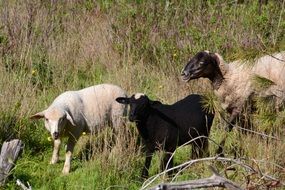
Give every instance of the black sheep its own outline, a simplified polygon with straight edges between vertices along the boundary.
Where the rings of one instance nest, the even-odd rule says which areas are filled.
[[[173,159],[169,160],[172,154],[175,150],[177,146],[187,143],[190,140],[199,136],[209,136],[211,126],[213,121],[214,115],[205,111],[202,107],[201,101],[202,97],[199,95],[193,94],[171,105],[165,105],[158,101],[151,101],[145,94],[137,93],[129,98],[121,97],[117,98],[116,101],[123,104],[130,104],[129,119],[131,122],[135,122],[140,135],[143,139],[146,150],[146,154],[145,165],[142,172],[142,177],[148,177],[148,171],[154,151],[161,149],[165,151],[165,154],[162,165],[162,169],[167,169],[173,167]],[[208,149],[208,139],[204,138],[200,138],[192,143],[192,157],[201,157]],[[169,164],[167,168],[166,167],[168,160]]]

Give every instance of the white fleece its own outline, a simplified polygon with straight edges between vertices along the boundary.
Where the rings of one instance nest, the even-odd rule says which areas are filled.
[[[67,143],[66,158],[63,170],[62,172],[65,174],[69,173],[71,157],[74,147],[82,132],[96,132],[99,128],[104,127],[108,124],[110,124],[115,128],[121,125],[127,113],[127,106],[118,103],[115,99],[118,97],[127,97],[126,92],[121,88],[115,85],[109,84],[102,84],[75,91],[68,91],[59,95],[47,109],[30,117],[36,119],[45,118],[45,126],[50,132],[54,140],[54,149],[52,158],[50,163],[53,164],[58,161],[58,155],[61,137],[66,136],[69,138]],[[55,133],[59,134],[57,139]]]
[[[273,56],[267,55],[262,57],[258,59],[253,63],[249,63],[244,61],[235,61],[228,64],[224,63],[222,58],[219,54],[215,54],[218,56],[220,62],[219,65],[223,75],[224,79],[220,87],[216,91],[215,89],[215,94],[220,98],[222,105],[223,109],[232,108],[236,108],[240,111],[245,102],[253,92],[259,96],[268,96],[275,95],[278,99],[283,101],[285,96],[285,56],[285,52],[282,52],[271,55]],[[256,88],[253,81],[256,76],[262,77],[271,80],[274,84],[269,87],[269,88],[262,90]]]

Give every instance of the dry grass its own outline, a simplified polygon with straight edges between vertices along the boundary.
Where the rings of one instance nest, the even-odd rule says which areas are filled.
[[[133,125],[128,125],[119,131],[116,146],[110,151],[107,145],[111,136],[106,132],[91,138],[92,142],[104,143],[103,149],[97,148],[91,160],[86,162],[75,159],[75,171],[69,178],[55,177],[62,165],[56,166],[54,170],[46,166],[50,155],[51,144],[47,140],[48,134],[41,123],[33,123],[28,120],[29,115],[46,107],[57,95],[66,90],[78,89],[100,83],[114,83],[125,89],[130,95],[137,92],[147,93],[151,98],[170,104],[192,93],[205,94],[210,101],[204,103],[211,109],[218,108],[216,100],[213,96],[209,82],[205,79],[183,83],[180,78],[180,71],[189,58],[198,51],[206,49],[219,52],[229,61],[235,59],[253,59],[263,53],[284,50],[285,26],[282,3],[273,1],[263,6],[261,14],[258,14],[258,1],[238,3],[212,1],[205,4],[198,1],[153,2],[149,1],[126,2],[122,0],[116,1],[47,1],[25,0],[23,1],[4,1],[0,3],[0,115],[0,124],[6,125],[0,129],[10,135],[0,135],[2,140],[13,137],[23,138],[26,144],[26,153],[20,162],[22,168],[16,168],[14,178],[27,176],[23,178],[32,181],[36,188],[49,189],[63,189],[67,186],[82,187],[78,181],[73,183],[66,179],[80,179],[90,185],[86,188],[106,188],[111,185],[118,185],[124,183],[135,189],[141,185],[138,179],[142,165],[142,153],[135,151],[137,134]],[[276,165],[284,166],[284,142],[282,137],[284,121],[282,112],[277,113],[278,120],[263,112],[257,112],[257,115],[251,115],[258,130],[279,137],[280,141],[264,139],[258,136],[242,134],[236,131],[229,135],[225,151],[227,156],[245,157],[249,160],[255,160],[262,171],[272,175],[281,180],[285,180],[284,171]],[[179,179],[196,178],[207,174],[204,163],[184,172]],[[211,136],[218,143],[225,134],[223,120],[217,115]],[[237,171],[229,176],[236,181],[244,181],[245,177]],[[181,151],[178,162],[188,160],[188,151]],[[159,165],[156,158],[151,173],[156,173]],[[83,140],[76,146],[79,153],[84,144]],[[94,180],[81,178],[81,176],[95,175]],[[215,154],[216,145],[211,143],[211,154]],[[34,169],[28,168],[28,162],[35,162]],[[268,105],[260,102],[261,111]],[[42,178],[50,186],[41,184]],[[222,171],[226,166],[217,165]],[[276,130],[266,130],[273,126]],[[265,124],[266,119],[266,127],[257,127]],[[98,170],[103,172],[98,175]],[[10,184],[10,188],[16,188]]]

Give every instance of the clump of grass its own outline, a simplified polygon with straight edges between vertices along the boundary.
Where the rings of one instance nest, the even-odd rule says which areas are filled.
[[[68,176],[60,176],[64,157],[62,155],[60,164],[49,166],[52,143],[46,139],[49,135],[41,122],[32,122],[27,118],[31,113],[44,109],[56,96],[64,91],[82,88],[100,83],[112,83],[120,85],[130,94],[137,92],[144,92],[154,99],[159,99],[166,103],[172,103],[192,93],[206,94],[203,103],[208,111],[223,113],[217,99],[209,92],[210,84],[202,80],[192,81],[186,84],[180,81],[180,71],[191,55],[205,49],[219,53],[229,60],[240,59],[252,60],[267,52],[284,50],[284,29],[285,19],[278,19],[283,17],[280,2],[270,1],[258,12],[258,1],[239,3],[234,3],[215,1],[165,1],[157,3],[150,1],[86,1],[54,2],[31,0],[29,2],[7,1],[0,3],[0,58],[0,128],[2,141],[11,135],[23,140],[26,144],[23,156],[14,170],[11,181],[7,184],[7,188],[16,189],[14,182],[17,178],[29,181],[35,189],[76,189],[81,188],[92,189],[114,187],[126,187],[137,190],[143,182],[138,177],[144,161],[141,153],[135,150],[136,129],[132,126],[127,126],[125,131],[119,135],[117,146],[107,152],[107,147],[98,148],[89,161],[76,157],[72,160],[74,171]],[[263,159],[281,164],[284,157],[281,145],[275,147],[256,137],[240,136],[236,134],[229,137],[230,141],[226,148],[226,155],[232,156],[232,150],[239,150],[239,145],[244,149],[235,156],[246,156],[258,159]],[[255,125],[263,124],[272,127],[280,128],[284,122],[283,112],[277,112],[276,116],[270,114],[270,102],[259,103],[260,109],[255,116],[248,116],[254,119]],[[201,164],[184,172],[180,179],[186,179],[199,177],[209,174],[204,171],[205,165]],[[216,116],[212,132],[212,138],[218,141],[225,128],[220,127],[224,121]],[[91,139],[95,149],[110,138],[110,133],[106,132]],[[257,77],[257,88],[270,88],[271,82]],[[231,178],[235,180],[245,180],[238,172]],[[159,167],[155,161],[151,171],[154,175]],[[276,172],[271,164],[267,168],[262,166],[265,171]],[[212,154],[217,145],[211,144]],[[278,176],[284,177],[276,170]],[[187,154],[185,150],[181,154]],[[218,168],[223,170],[224,166]]]
[[[208,92],[204,94],[202,101],[202,106],[203,104],[204,109],[210,113],[223,113],[223,108],[222,110],[221,105],[217,97],[212,91],[208,91]]]
[[[280,125],[282,125],[282,120],[284,121],[283,117],[277,112],[279,112],[276,108],[276,97],[260,97],[255,99],[256,110],[258,112],[254,114],[253,121],[254,119],[258,130],[268,132],[266,133],[271,134],[274,132],[279,133],[280,131]]]
[[[275,85],[275,83],[269,79],[258,75],[256,75],[252,77],[252,80],[254,88],[258,91],[266,90],[267,89],[273,85]]]

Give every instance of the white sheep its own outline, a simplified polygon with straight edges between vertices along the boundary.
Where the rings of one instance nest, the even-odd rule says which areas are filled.
[[[192,57],[182,71],[182,80],[187,81],[203,77],[210,79],[215,93],[220,100],[223,108],[230,114],[229,125],[230,129],[236,117],[240,114],[245,103],[252,94],[263,97],[270,96],[275,96],[279,102],[284,102],[285,94],[285,51],[271,55],[267,55],[260,58],[251,63],[248,61],[239,60],[226,64],[221,56],[216,53],[211,53],[207,51],[197,53],[193,58]],[[270,85],[266,88],[257,88],[255,82],[256,77],[270,81]]]
[[[59,149],[61,142],[61,137],[66,136],[68,137],[64,167],[62,171],[63,174],[68,174],[70,170],[70,166],[73,150],[76,143],[80,136],[84,132],[96,132],[100,127],[104,127],[105,125],[110,123],[115,128],[119,126],[123,123],[123,116],[125,116],[127,111],[127,106],[117,103],[115,99],[122,96],[127,98],[126,92],[121,88],[115,85],[109,84],[100,84],[77,91],[68,91],[59,95],[47,109],[41,112],[35,114],[30,118],[35,119],[45,118],[45,127],[51,134],[54,141],[54,147],[51,162],[49,163],[54,164],[59,160]]]

